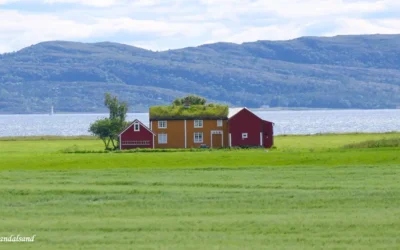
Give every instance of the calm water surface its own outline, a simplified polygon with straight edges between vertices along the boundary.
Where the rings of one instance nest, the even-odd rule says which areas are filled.
[[[305,134],[328,133],[361,132],[383,132],[400,131],[400,109],[395,110],[340,110],[296,111],[265,111],[255,112],[258,116],[275,123],[274,134]],[[88,135],[88,128],[91,123],[98,119],[107,117],[107,114],[56,114],[52,116],[47,115],[0,115],[0,136],[27,136],[50,135],[61,135],[65,136],[74,135]],[[147,126],[149,117],[147,113],[128,114],[128,120],[140,119]]]

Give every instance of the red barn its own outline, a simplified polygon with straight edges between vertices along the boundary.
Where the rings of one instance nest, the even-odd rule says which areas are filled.
[[[131,123],[131,125],[127,127],[124,131],[119,134],[120,144],[120,150],[140,148],[154,148],[154,138],[155,134],[146,126],[138,120],[136,119],[135,121]]]
[[[230,147],[252,147],[261,146],[267,148],[271,148],[273,145],[273,123],[262,119],[246,108],[235,108],[229,110],[228,122],[229,126],[229,143]]]

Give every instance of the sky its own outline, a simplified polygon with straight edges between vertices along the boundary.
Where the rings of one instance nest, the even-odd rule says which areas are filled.
[[[400,33],[400,0],[236,0],[72,0],[0,0],[0,53],[16,51],[23,48],[43,41],[62,40],[85,42],[99,42],[104,41],[117,42],[157,51],[187,47],[216,42],[229,42],[240,43],[261,40],[285,40],[305,36],[327,36],[357,34],[393,34]]]

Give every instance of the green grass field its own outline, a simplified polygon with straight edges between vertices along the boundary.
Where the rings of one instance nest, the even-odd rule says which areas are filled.
[[[345,145],[374,140],[400,138],[400,134],[390,133],[386,134],[361,134],[276,137],[276,150],[240,150],[236,151],[216,150],[203,152],[102,154],[66,154],[61,151],[72,147],[84,150],[101,150],[103,146],[101,141],[85,138],[0,138],[0,237],[15,235],[29,236],[36,235],[34,243],[0,243],[0,249],[234,249],[400,249],[400,147],[366,148],[344,148]]]

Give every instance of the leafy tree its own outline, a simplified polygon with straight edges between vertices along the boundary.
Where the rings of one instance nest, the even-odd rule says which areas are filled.
[[[98,137],[103,141],[106,150],[115,150],[119,148],[119,134],[128,124],[125,120],[127,115],[128,107],[127,103],[119,101],[117,97],[113,96],[109,93],[105,93],[105,100],[104,104],[109,110],[109,118],[98,120],[92,124],[89,129],[89,132]]]
[[[116,120],[125,121],[127,112],[128,110],[128,104],[125,102],[120,102],[116,96],[112,96],[110,93],[106,93],[105,95],[105,99],[104,103],[105,105],[109,110],[110,116],[108,117],[112,120]]]
[[[188,95],[188,96],[181,98],[176,98],[173,102],[172,104],[176,106],[181,106],[186,104],[186,102],[189,102],[190,105],[205,105],[207,101],[205,98],[199,96],[193,95]]]
[[[103,142],[105,146],[106,150],[110,150],[110,138],[114,137],[111,129],[112,128],[111,121],[109,118],[105,118],[105,119],[98,120],[92,124],[90,125],[89,132],[90,132],[100,138]]]

